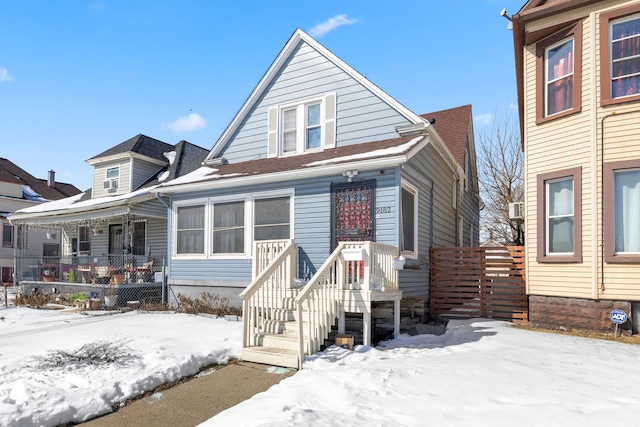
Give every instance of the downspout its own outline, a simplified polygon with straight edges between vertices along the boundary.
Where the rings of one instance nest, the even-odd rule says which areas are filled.
[[[626,111],[619,113],[613,111],[605,116],[601,120],[600,150],[600,178],[599,183],[602,190],[602,199],[605,191],[604,184],[604,130],[605,120],[614,116],[621,116],[633,113],[639,113],[640,109]],[[600,286],[600,292],[605,292],[604,267],[604,220],[603,222],[604,214],[604,199],[601,205],[602,205],[602,212],[600,220],[600,234],[601,238],[600,245],[600,264],[602,280]]]
[[[167,275],[164,273],[169,270],[170,257],[168,255],[170,250],[171,242],[170,235],[171,237],[171,212],[170,205],[165,202],[158,192],[154,192],[154,197],[164,205],[167,209],[167,235],[169,236],[168,241],[167,248],[167,252],[163,258],[162,273],[163,280],[161,301],[166,304],[168,304],[168,289],[166,293],[164,288],[167,288]],[[166,264],[164,263],[166,258]]]

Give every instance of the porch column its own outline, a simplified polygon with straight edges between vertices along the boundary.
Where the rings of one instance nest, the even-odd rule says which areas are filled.
[[[400,320],[400,299],[396,299],[395,301],[394,299],[394,338],[396,338],[399,336]]]
[[[371,331],[372,321],[371,308],[370,304],[367,304],[367,310],[363,314],[363,344],[371,347],[372,343]]]

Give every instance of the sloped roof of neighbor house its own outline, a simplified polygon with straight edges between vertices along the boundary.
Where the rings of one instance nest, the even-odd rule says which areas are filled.
[[[471,104],[434,112],[420,115],[426,119],[435,119],[434,127],[446,144],[454,157],[455,161],[460,165],[464,165],[464,158],[469,129],[471,118]]]
[[[73,185],[67,183],[55,182],[53,186],[48,186],[48,179],[38,179],[6,158],[0,158],[0,181],[27,186],[37,193],[43,198],[49,200],[57,200],[81,193],[79,189]]]
[[[165,162],[167,160],[162,153],[168,152],[173,150],[174,146],[142,134],[139,134],[119,144],[114,146],[103,152],[87,160],[87,163],[92,164],[97,160],[103,158],[131,152],[154,159]]]
[[[181,140],[172,151],[164,153],[165,159],[169,159],[170,164],[156,175],[137,188],[141,188],[156,185],[176,178],[187,174],[201,167],[204,160],[208,154],[209,150],[193,144],[185,140]]]

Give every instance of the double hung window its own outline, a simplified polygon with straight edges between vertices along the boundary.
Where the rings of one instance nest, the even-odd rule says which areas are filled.
[[[177,208],[176,245],[176,250],[177,254],[204,254],[205,209],[205,205],[196,205],[194,206],[180,206]]]
[[[336,94],[329,94],[319,97],[300,101],[284,105],[274,106],[268,109],[268,157],[274,157],[284,155],[301,154],[312,151],[318,151],[335,146],[336,98]]]
[[[575,168],[567,170],[538,175],[538,227],[537,258],[538,262],[581,262],[581,168]]]
[[[245,218],[244,212],[245,206],[244,201],[237,202],[217,203],[213,205],[213,254],[244,254],[245,250],[244,245],[244,240]]]
[[[90,254],[90,226],[78,226],[78,247],[79,253],[84,254]]]
[[[290,196],[283,197],[260,199],[256,199],[254,203],[254,240],[258,241],[263,240],[269,240],[290,239]]]
[[[536,121],[539,123],[579,111],[581,106],[581,94],[582,28],[580,22],[574,26],[560,31],[537,44],[537,62],[536,66],[539,88],[537,92]]]
[[[629,161],[617,162],[605,164],[604,187],[604,216],[605,232],[604,236],[605,252],[605,260],[609,262],[640,262],[640,222],[638,218],[638,212],[640,212],[640,160],[633,160]]]
[[[402,225],[401,248],[402,254],[414,258],[417,256],[417,201],[418,194],[416,188],[403,181],[401,191],[401,205]]]
[[[601,71],[601,103],[604,105],[640,99],[640,5],[634,5],[600,14],[600,32],[601,36],[600,45]]]
[[[13,247],[13,242],[14,238],[13,227],[12,225],[7,223],[3,223],[2,226],[2,247],[6,248],[10,248]]]

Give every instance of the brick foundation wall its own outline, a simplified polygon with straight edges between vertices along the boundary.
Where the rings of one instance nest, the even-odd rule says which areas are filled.
[[[529,325],[552,329],[575,329],[606,332],[612,332],[615,327],[609,317],[611,310],[620,309],[625,311],[630,318],[626,323],[618,327],[618,333],[631,334],[632,325],[631,318],[632,306],[630,301],[623,301],[601,300],[597,301],[585,299],[529,295]]]

